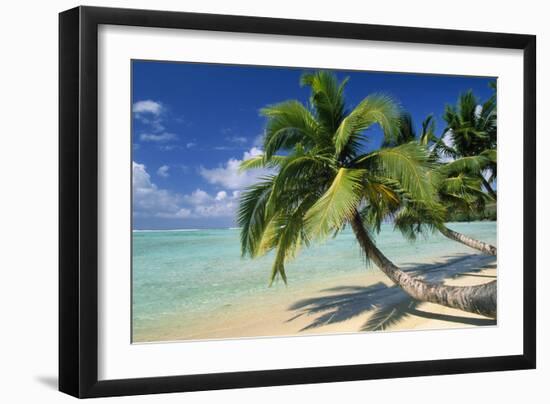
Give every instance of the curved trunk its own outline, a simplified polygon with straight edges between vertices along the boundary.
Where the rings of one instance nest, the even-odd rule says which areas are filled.
[[[401,270],[386,257],[376,246],[364,228],[360,215],[356,212],[351,222],[354,233],[361,247],[369,259],[397,285],[401,287],[403,291],[416,300],[429,302],[463,310],[469,312],[483,315],[492,318],[496,318],[497,310],[497,285],[495,281],[480,285],[464,287],[450,286],[427,282],[412,276]]]
[[[443,225],[437,227],[440,232],[448,238],[461,243],[469,247],[477,250],[489,255],[495,256],[497,255],[497,251],[496,247],[482,241],[476,240],[465,235],[454,231],[450,229]]]

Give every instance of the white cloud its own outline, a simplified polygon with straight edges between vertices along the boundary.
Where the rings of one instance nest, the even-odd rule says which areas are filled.
[[[151,177],[147,171],[145,165],[133,162],[133,214],[137,217],[155,217],[167,219],[187,219],[227,217],[234,218],[239,203],[240,191],[234,191],[230,194],[223,190],[211,195],[202,189],[198,189],[187,195],[182,195],[159,187],[151,181]]]
[[[186,148],[192,148],[196,146],[196,143],[192,142],[188,142],[186,145]]]
[[[206,192],[200,189],[195,189],[197,190],[193,191],[191,195],[186,195],[185,198],[186,202],[187,202],[192,205],[200,205],[211,201],[212,197]]]
[[[134,103],[132,109],[135,115],[147,114],[151,114],[155,116],[159,116],[163,111],[163,105],[159,102],[151,100],[142,100]]]
[[[190,194],[184,197],[186,203],[189,204],[192,210],[192,217],[199,218],[228,217],[234,217],[238,206],[240,193],[236,191],[229,196],[226,191],[220,191],[214,196],[212,196],[206,192],[200,189],[197,189]]]
[[[198,217],[209,218],[230,217],[234,217],[236,211],[238,206],[238,200],[229,200],[222,203],[214,203],[205,205],[197,206],[194,212]]]
[[[165,178],[169,176],[169,166],[167,165],[162,165],[162,166],[158,168],[157,173],[158,176],[163,177]]]
[[[135,118],[139,120],[143,124],[148,126],[151,132],[156,133],[162,132],[166,129],[163,123],[163,116],[166,109],[162,103],[156,101],[150,100],[143,100],[133,103],[132,109]]]
[[[144,142],[160,142],[162,143],[177,139],[177,136],[175,134],[171,133],[164,132],[164,133],[157,134],[143,133],[139,136],[140,140]]]
[[[265,169],[258,169],[241,172],[239,168],[242,161],[257,156],[262,155],[263,151],[256,147],[254,147],[245,152],[241,160],[234,158],[229,159],[226,163],[219,167],[209,169],[204,167],[200,167],[199,174],[211,184],[219,185],[232,190],[237,190],[242,189],[257,182],[259,178],[273,171]]]
[[[152,217],[150,216],[162,217],[175,216],[181,209],[182,197],[175,193],[163,189],[159,189],[155,184],[151,182],[151,176],[147,173],[145,165],[133,162],[132,166],[133,170],[133,184],[132,188],[133,192],[133,211],[135,216],[144,217]]]

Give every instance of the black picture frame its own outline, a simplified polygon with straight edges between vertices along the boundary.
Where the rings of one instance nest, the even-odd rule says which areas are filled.
[[[536,36],[526,35],[374,25],[174,12],[87,7],[78,7],[59,14],[59,255],[59,390],[79,398],[283,385],[495,371],[536,368],[536,137]],[[100,24],[301,36],[447,45],[518,49],[524,51],[523,130],[524,149],[523,164],[524,171],[523,298],[523,355],[474,358],[255,371],[98,381],[98,170],[98,28]]]

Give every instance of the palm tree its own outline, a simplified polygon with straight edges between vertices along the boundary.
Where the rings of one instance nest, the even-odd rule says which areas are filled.
[[[439,201],[445,206],[445,213],[441,221],[441,215],[434,216],[432,210],[428,210],[414,203],[409,203],[407,207],[400,210],[395,217],[395,224],[407,238],[414,241],[417,233],[436,230],[448,238],[489,255],[496,256],[497,248],[488,243],[477,240],[448,228],[445,223],[449,212],[484,210],[487,202],[493,200],[490,194],[482,192],[483,178],[480,174],[483,170],[490,166],[493,162],[487,151],[483,151],[480,155],[462,157],[446,162],[441,161],[442,155],[448,155],[450,147],[445,144],[442,139],[435,136],[435,123],[431,114],[422,122],[422,132],[417,139],[413,122],[409,114],[403,113],[405,119],[401,119],[399,130],[401,134],[394,143],[398,145],[416,139],[420,144],[431,147],[431,158],[436,161],[432,175],[432,180],[438,194]],[[452,148],[454,155],[458,154]]]
[[[460,95],[456,106],[447,105],[443,117],[447,124],[444,132],[449,134],[453,146],[446,150],[453,157],[468,157],[484,155],[490,160],[483,169],[488,171],[490,175],[488,180],[484,177],[482,172],[479,173],[482,183],[487,192],[496,200],[497,194],[490,184],[495,180],[497,175],[496,162],[497,120],[496,95],[496,83],[491,81],[490,86],[494,91],[493,95],[482,105],[471,90]]]
[[[435,303],[496,318],[496,282],[468,287],[457,287],[427,282],[400,269],[386,257],[373,241],[373,234],[378,231],[383,220],[398,211],[406,199],[436,214],[441,210],[430,176],[432,165],[427,148],[413,142],[364,153],[364,142],[369,128],[376,124],[381,127],[387,140],[395,139],[398,135],[399,119],[399,106],[388,96],[377,94],[368,96],[348,113],[344,99],[344,90],[347,80],[339,83],[335,75],[324,71],[302,75],[301,84],[311,88],[310,107],[296,101],[287,101],[264,108],[261,113],[268,119],[263,142],[264,154],[242,162],[242,169],[266,167],[275,169],[276,173],[268,175],[242,193],[237,221],[241,227],[241,247],[243,256],[258,257],[274,249],[275,256],[271,274],[271,283],[278,275],[286,282],[285,263],[295,257],[301,246],[308,246],[312,241],[336,234],[347,225],[351,226],[367,261],[373,263],[395,283],[414,299]]]

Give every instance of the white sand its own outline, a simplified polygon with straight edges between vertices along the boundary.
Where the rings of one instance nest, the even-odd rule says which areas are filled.
[[[296,335],[374,331],[383,331],[471,327],[495,324],[495,320],[430,303],[416,303],[395,286],[381,272],[372,270],[364,274],[345,276],[309,285],[305,288],[290,288],[258,305],[253,299],[246,300],[237,305],[228,306],[208,318],[201,319],[194,323],[176,326],[168,331],[164,330],[151,335],[137,335],[135,342],[143,342],[271,336]],[[465,286],[485,283],[496,279],[496,258],[473,254],[452,259],[450,264],[437,265],[437,260],[425,266],[406,269],[417,272],[431,281],[442,281],[446,284]]]

